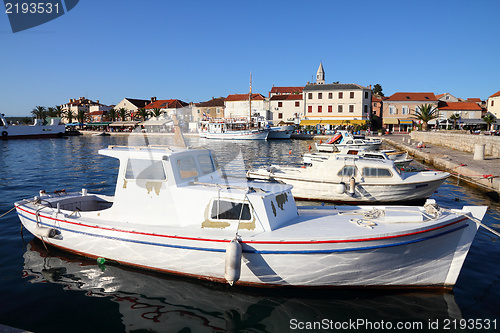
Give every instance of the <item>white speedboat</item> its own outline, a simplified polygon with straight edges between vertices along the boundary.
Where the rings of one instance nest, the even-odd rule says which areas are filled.
[[[65,133],[65,125],[60,123],[60,118],[52,118],[50,124],[44,126],[41,119],[36,119],[34,125],[9,125],[5,118],[3,114],[0,114],[0,131],[2,140],[3,139],[36,138],[41,138],[62,137]]]
[[[325,159],[314,159],[312,165],[300,167],[274,166],[247,171],[247,177],[252,179],[271,180],[293,185],[292,192],[295,198],[336,202],[361,203],[390,203],[423,200],[431,196],[450,174],[446,172],[436,171],[402,172],[392,160],[368,158],[364,156],[336,153]]]
[[[35,197],[16,202],[15,206],[23,227],[47,244],[91,258],[100,258],[137,267],[213,281],[260,287],[327,287],[344,286],[367,287],[422,287],[449,288],[454,285],[480,222],[488,207],[468,206],[458,210],[446,210],[430,202],[424,207],[386,206],[356,207],[297,207],[291,192],[291,186],[264,182],[242,182],[224,178],[217,172],[210,150],[163,147],[120,147],[112,146],[98,151],[103,155],[118,158],[120,163],[114,196],[87,193],[85,189],[78,193],[41,193]]]
[[[356,155],[361,156],[365,158],[371,159],[390,160],[394,161],[395,165],[398,167],[408,167],[413,160],[412,158],[408,158],[407,152],[398,152],[386,150],[384,151],[378,151],[364,150],[344,148],[338,153],[343,154]],[[317,152],[315,153],[308,153],[304,154],[303,159],[303,163],[310,166],[316,163],[320,163],[332,158],[333,154],[331,153]]]
[[[377,150],[381,146],[382,140],[378,139],[371,139],[357,138],[353,136],[350,132],[343,130],[335,132],[337,133],[324,143],[315,143],[316,148],[320,152],[334,152],[339,151],[344,148],[358,149],[369,150]]]

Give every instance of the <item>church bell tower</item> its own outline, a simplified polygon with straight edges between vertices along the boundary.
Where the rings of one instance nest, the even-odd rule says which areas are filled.
[[[325,73],[321,61],[316,75],[316,84],[324,84],[325,82]]]

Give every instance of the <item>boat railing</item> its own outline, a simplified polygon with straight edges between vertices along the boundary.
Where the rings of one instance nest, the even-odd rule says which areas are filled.
[[[211,183],[195,181],[192,181],[188,183],[191,185],[200,185],[204,186],[217,187],[228,190],[230,189],[243,190],[247,192],[248,193],[256,192],[263,193],[267,193],[268,191],[262,189],[262,188],[247,186],[242,186],[225,184],[215,183]]]

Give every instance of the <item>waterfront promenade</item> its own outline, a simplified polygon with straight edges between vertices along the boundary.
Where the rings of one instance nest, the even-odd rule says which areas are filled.
[[[406,151],[417,160],[429,165],[433,166],[437,169],[447,171],[451,173],[458,178],[462,179],[486,192],[494,199],[498,200],[500,192],[500,158],[496,157],[486,156],[484,160],[474,160],[474,153],[461,151],[450,148],[440,146],[436,144],[426,143],[424,148],[417,148],[418,142],[411,140],[410,135],[389,135],[381,137],[386,143],[398,149]]]

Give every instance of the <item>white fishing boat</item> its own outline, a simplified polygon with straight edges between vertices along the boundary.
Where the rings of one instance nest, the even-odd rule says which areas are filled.
[[[446,172],[436,171],[402,172],[392,160],[367,158],[363,156],[337,153],[325,159],[315,159],[311,166],[296,167],[280,166],[275,165],[265,168],[247,171],[247,177],[252,179],[271,180],[293,185],[292,192],[295,198],[336,202],[361,203],[391,203],[424,200],[432,195],[450,174]]]
[[[268,139],[290,139],[291,136],[295,127],[294,125],[283,125],[281,126],[270,126],[270,131],[268,137]]]
[[[455,284],[465,258],[487,207],[466,207],[456,210],[444,209],[429,201],[424,207],[387,206],[353,207],[297,207],[289,185],[260,182],[236,181],[222,177],[217,170],[210,150],[166,147],[123,147],[111,146],[98,153],[119,159],[120,163],[114,196],[88,193],[85,189],[78,193],[59,192],[52,194],[41,192],[34,198],[16,202],[15,206],[23,226],[46,244],[92,258],[103,258],[119,263],[158,271],[214,281],[261,287],[333,287],[344,286],[367,287],[421,287],[450,288]]]
[[[0,131],[2,139],[9,139],[32,138],[41,138],[62,137],[65,132],[65,125],[60,123],[60,118],[50,118],[50,124],[46,125],[43,125],[43,120],[39,119],[36,119],[34,125],[9,125],[3,114],[0,114]]]
[[[234,140],[266,140],[270,132],[262,127],[257,127],[246,119],[242,118],[240,119],[227,119],[210,121],[206,125],[206,130],[201,132],[200,138],[201,137],[209,139]]]
[[[400,168],[404,168],[408,167],[413,160],[412,158],[409,158],[407,152],[398,152],[391,150],[378,151],[364,150],[345,148],[337,153],[343,154],[356,155],[361,156],[365,158],[371,159],[390,160],[394,161],[395,165]],[[316,153],[307,153],[303,155],[303,164],[310,166],[316,163],[321,163],[333,157],[335,153],[314,152]]]
[[[316,149],[320,152],[335,152],[339,151],[344,148],[360,149],[369,150],[376,150],[380,148],[382,140],[378,139],[367,139],[354,137],[350,132],[344,130],[340,130],[335,133],[330,139],[323,143],[315,143]]]

